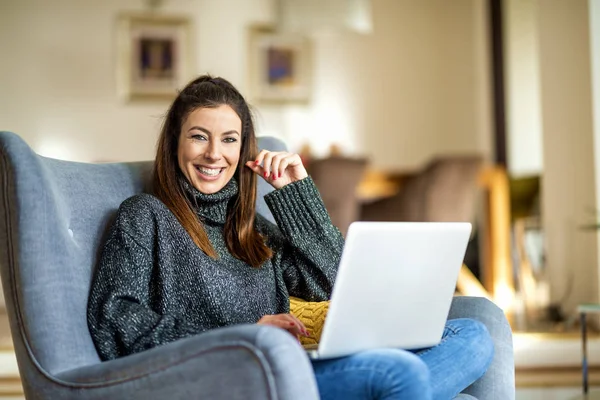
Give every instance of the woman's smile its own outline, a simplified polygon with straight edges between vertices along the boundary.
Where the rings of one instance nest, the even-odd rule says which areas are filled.
[[[197,109],[191,112],[182,125],[180,134],[178,150],[178,163],[181,171],[191,184],[201,193],[210,194],[218,192],[231,180],[235,173],[239,163],[242,139],[241,134],[242,128],[240,118],[232,108],[226,105],[210,108],[206,107]]]
[[[212,181],[218,179],[221,175],[225,168],[215,167],[210,167],[195,165],[195,167],[198,173],[198,176],[202,179],[204,179]]]

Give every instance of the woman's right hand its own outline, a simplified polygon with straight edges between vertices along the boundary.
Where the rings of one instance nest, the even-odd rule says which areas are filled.
[[[256,323],[262,325],[269,325],[281,328],[288,331],[291,334],[297,338],[300,336],[304,336],[308,337],[309,334],[304,325],[300,320],[291,314],[276,314],[272,315],[265,315]]]

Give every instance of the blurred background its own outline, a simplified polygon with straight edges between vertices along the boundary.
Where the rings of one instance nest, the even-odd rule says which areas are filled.
[[[229,79],[253,104],[258,134],[278,137],[303,158],[333,218],[343,233],[354,220],[443,221],[469,221],[475,228],[457,287],[457,294],[488,296],[504,309],[514,329],[518,385],[577,385],[580,360],[577,305],[600,302],[598,251],[596,227],[600,184],[600,5],[598,0],[32,0],[0,0],[0,129],[16,132],[37,152],[49,157],[86,162],[152,160],[162,118],[178,90],[197,75],[208,73]],[[592,373],[600,364],[600,340],[595,332],[590,342]]]

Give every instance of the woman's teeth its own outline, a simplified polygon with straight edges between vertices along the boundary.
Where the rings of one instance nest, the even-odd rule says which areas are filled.
[[[198,171],[199,171],[204,174],[210,176],[216,176],[223,170],[221,169],[209,169],[200,167],[196,167]]]

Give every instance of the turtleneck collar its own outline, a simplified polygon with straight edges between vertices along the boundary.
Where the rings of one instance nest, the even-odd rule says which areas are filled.
[[[183,187],[196,212],[203,221],[208,221],[220,224],[224,224],[226,220],[229,200],[238,194],[238,184],[234,177],[219,191],[213,194],[204,194],[199,191],[184,178],[181,179],[183,183]]]

